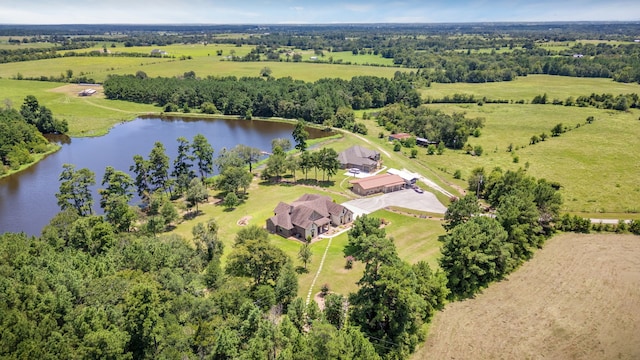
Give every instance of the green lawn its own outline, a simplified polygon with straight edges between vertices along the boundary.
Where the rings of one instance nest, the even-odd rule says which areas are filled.
[[[461,170],[463,179],[468,177],[472,169],[483,166],[487,172],[498,166],[504,170],[528,167],[528,172],[533,176],[559,182],[562,186],[561,193],[564,199],[563,212],[610,213],[640,212],[640,186],[637,181],[640,170],[640,155],[636,141],[640,138],[639,111],[620,112],[595,109],[546,105],[508,105],[486,104],[481,107],[474,105],[430,105],[446,112],[464,112],[471,117],[480,116],[486,118],[486,125],[481,131],[480,138],[469,137],[468,144],[483,146],[484,152],[481,157],[473,157],[461,151],[446,150],[442,156],[428,156],[424,150],[419,152],[418,161],[433,169],[438,169],[442,176],[463,187],[467,187],[465,181],[457,181],[452,178],[454,170]],[[530,137],[545,132],[550,135],[550,130],[556,123],[562,123],[572,129],[568,132],[535,145],[529,145]],[[594,116],[596,120],[593,124],[584,125],[587,116]],[[506,150],[511,143],[515,150],[511,154]],[[518,156],[518,163],[514,163],[514,156]]]
[[[563,211],[582,214],[627,213],[630,218],[640,211],[640,186],[636,183],[640,170],[640,154],[637,148],[637,141],[640,137],[639,112],[634,109],[624,112],[585,108],[545,105],[489,104],[482,106],[474,104],[433,104],[429,107],[441,109],[448,113],[461,112],[470,117],[483,117],[487,121],[479,138],[469,137],[468,144],[483,146],[484,154],[479,157],[472,157],[460,151],[447,150],[443,156],[427,156],[424,150],[419,153],[418,161],[432,169],[436,169],[448,181],[466,188],[465,180],[473,168],[483,167],[488,171],[498,166],[505,170],[528,167],[528,172],[533,176],[559,182],[562,186],[561,192],[564,198]],[[615,95],[640,92],[640,85],[619,83],[606,79],[576,78],[542,75],[531,75],[508,82],[477,84],[432,84],[430,88],[422,89],[422,96],[437,98],[457,93],[472,94],[480,98],[532,101],[534,96],[545,93],[551,101],[555,98],[563,100],[570,96],[576,97],[593,93],[611,93]],[[552,127],[559,122],[573,130],[557,138],[551,138],[535,145],[528,145],[531,137],[545,132],[549,135]],[[461,170],[463,179],[455,180],[451,176],[455,170]],[[596,120],[593,124],[585,125],[585,119],[592,115]],[[507,148],[512,143],[516,151],[508,153]],[[516,155],[519,163],[513,162]]]
[[[579,78],[545,75],[531,75],[523,77],[518,77],[515,81],[474,84],[464,83],[446,84],[432,83],[430,87],[420,91],[423,97],[441,98],[445,95],[452,95],[456,93],[474,95],[479,98],[486,97],[490,99],[524,100],[529,103],[535,96],[546,93],[550,102],[555,98],[563,100],[570,96],[576,97],[593,93],[611,93],[615,95],[640,92],[640,84],[628,84],[615,82],[611,79],[591,78]]]

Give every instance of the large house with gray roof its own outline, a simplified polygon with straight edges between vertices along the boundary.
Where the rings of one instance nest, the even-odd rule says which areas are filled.
[[[349,148],[338,154],[338,158],[341,168],[356,168],[366,172],[373,172],[380,167],[380,153],[376,151],[372,150],[357,145]]]
[[[350,223],[353,219],[353,214],[350,210],[343,206],[334,202],[330,197],[326,196],[311,194],[306,194],[290,204],[280,202],[274,210],[274,215],[266,221],[267,230],[273,233],[286,237],[296,237],[301,239],[314,238],[323,233],[327,232],[331,226],[337,226]]]

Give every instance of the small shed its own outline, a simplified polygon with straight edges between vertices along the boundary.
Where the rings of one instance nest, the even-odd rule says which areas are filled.
[[[407,133],[399,133],[395,134],[392,134],[388,136],[389,141],[393,141],[397,140],[402,141],[412,137],[412,135]]]
[[[90,89],[85,89],[79,92],[78,95],[81,96],[90,96],[94,95],[97,91],[97,90],[89,88]]]
[[[420,146],[424,146],[425,147],[431,145],[437,145],[438,143],[438,142],[427,139],[426,138],[416,137],[416,144]]]

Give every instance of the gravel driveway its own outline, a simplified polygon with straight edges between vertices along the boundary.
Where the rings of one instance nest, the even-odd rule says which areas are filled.
[[[447,209],[436,197],[434,194],[426,191],[420,194],[411,189],[398,191],[377,196],[348,201],[342,204],[354,213],[354,218],[361,214],[367,214],[389,206],[394,206],[428,212],[444,214]]]

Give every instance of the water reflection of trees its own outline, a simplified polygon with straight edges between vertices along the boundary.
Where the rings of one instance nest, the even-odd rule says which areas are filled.
[[[46,133],[45,138],[51,142],[54,142],[61,145],[67,145],[71,144],[72,139],[68,135],[62,134],[47,134]]]

